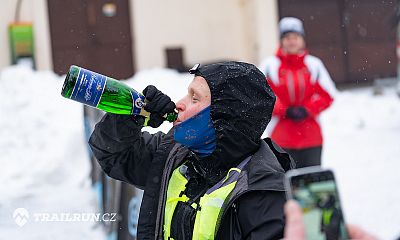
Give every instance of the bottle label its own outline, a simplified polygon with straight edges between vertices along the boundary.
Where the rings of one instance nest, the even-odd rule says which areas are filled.
[[[144,101],[145,97],[141,94],[135,91],[131,91],[132,99],[133,103],[132,112],[131,114],[134,115],[139,115],[144,105]]]
[[[90,106],[97,107],[104,89],[107,79],[107,77],[103,75],[81,68],[78,75],[77,80],[70,98],[74,100]]]

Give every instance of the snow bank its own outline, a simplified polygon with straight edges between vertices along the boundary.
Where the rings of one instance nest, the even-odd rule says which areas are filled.
[[[1,189],[0,200],[0,224],[2,228],[2,235],[10,239],[102,239],[103,234],[100,228],[93,229],[94,224],[90,222],[58,222],[50,223],[33,221],[33,213],[96,212],[94,201],[94,195],[90,188],[89,175],[89,163],[83,136],[82,106],[62,98],[60,94],[63,78],[57,76],[50,72],[35,72],[28,68],[19,66],[5,69],[0,73],[0,143],[2,174],[0,174]],[[15,223],[12,215],[15,208],[26,208],[30,214],[30,218],[24,226],[20,227]]]
[[[399,146],[400,134],[400,98],[396,95],[394,88],[385,88],[384,96],[372,96],[372,88],[367,88],[343,92],[339,94],[332,107],[323,114],[321,119],[323,126],[325,141],[323,152],[323,165],[334,169],[339,183],[339,189],[344,207],[344,212],[347,222],[358,224],[384,239],[393,239],[400,236],[400,193],[399,189],[400,179],[400,150]]]

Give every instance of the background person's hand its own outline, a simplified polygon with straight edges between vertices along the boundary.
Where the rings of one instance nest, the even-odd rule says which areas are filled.
[[[300,121],[304,119],[308,116],[308,112],[307,111],[304,107],[300,106],[290,106],[292,107],[288,107],[286,111],[286,118],[292,119],[292,120],[296,121]]]
[[[159,127],[165,120],[163,116],[167,113],[173,112],[175,108],[175,103],[171,101],[170,97],[166,95],[160,91],[153,85],[149,85],[143,90],[143,94],[147,100],[144,109],[150,113],[150,118],[146,125],[156,128]]]
[[[305,233],[305,228],[303,220],[303,216],[301,208],[297,202],[293,200],[288,200],[285,205],[284,208],[286,219],[286,224],[284,234],[284,240],[306,240]],[[359,227],[355,226],[356,225],[346,224],[350,240],[351,239],[364,240],[377,240],[378,238],[368,233],[364,230]]]

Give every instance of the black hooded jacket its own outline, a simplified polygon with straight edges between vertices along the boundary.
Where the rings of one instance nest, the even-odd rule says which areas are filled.
[[[141,124],[127,116],[107,114],[97,125],[89,141],[91,147],[102,168],[110,177],[130,183],[144,190],[144,194],[139,217],[138,239],[162,239],[163,218],[167,186],[173,170],[186,161],[193,162],[209,186],[221,179],[230,168],[235,167],[247,157],[252,156],[242,171],[235,187],[225,205],[215,239],[282,239],[284,223],[283,207],[285,200],[283,182],[284,172],[291,167],[291,161],[288,155],[268,139],[263,142],[260,138],[270,120],[275,100],[275,96],[268,85],[263,74],[253,65],[239,62],[225,62],[191,69],[191,73],[205,78],[211,90],[211,116],[216,132],[216,148],[210,156],[201,159],[173,139],[173,129],[167,134],[160,133],[152,134],[141,132]]]

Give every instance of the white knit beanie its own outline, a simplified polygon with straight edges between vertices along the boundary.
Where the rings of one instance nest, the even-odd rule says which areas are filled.
[[[284,34],[288,33],[289,32],[294,32],[299,34],[303,36],[304,38],[304,30],[302,21],[300,19],[292,17],[285,17],[281,19],[279,23],[279,27],[280,37],[282,38]]]

